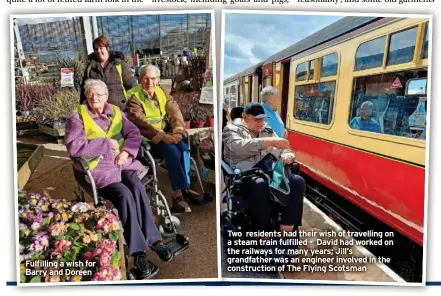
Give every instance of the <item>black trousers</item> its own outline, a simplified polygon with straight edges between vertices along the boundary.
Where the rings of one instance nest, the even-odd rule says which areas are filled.
[[[118,211],[119,215],[124,231],[124,237],[128,246],[130,256],[137,252],[147,251],[150,245],[162,239],[161,236],[154,223],[153,216],[146,190],[142,184],[135,171],[121,171],[122,181],[118,183],[111,184],[98,190],[99,195],[111,202]]]
[[[278,207],[281,214],[281,225],[290,226],[300,226],[302,222],[303,210],[303,202],[306,185],[304,179],[297,175],[292,174],[289,169],[285,169],[286,175],[289,180],[290,188],[290,192],[287,205],[284,207],[279,206],[270,200],[269,193],[269,185],[266,179],[258,176],[248,178],[244,180],[244,193],[249,197],[248,201],[251,214],[256,222],[256,227],[258,230],[271,231],[271,216],[274,212],[275,207]]]

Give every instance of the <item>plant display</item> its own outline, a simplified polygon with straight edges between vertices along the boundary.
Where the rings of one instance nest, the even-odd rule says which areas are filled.
[[[53,97],[56,92],[56,88],[51,84],[17,84],[15,87],[16,104],[16,108],[20,116],[21,115],[27,115],[32,112],[33,108],[37,105],[42,101],[47,99]]]
[[[61,89],[52,96],[48,96],[40,101],[38,105],[42,116],[44,117],[43,124],[53,125],[56,123],[60,124],[64,124],[68,118],[79,104],[79,100],[80,96],[79,92],[75,90]]]
[[[121,280],[120,261],[121,256],[116,247],[119,235],[122,230],[118,217],[110,211],[101,208],[92,210],[88,203],[77,203],[64,200],[59,200],[33,193],[19,192],[19,233],[20,279],[21,283],[38,282],[94,281]]]
[[[200,104],[198,101],[197,103],[193,105],[192,112],[192,120],[197,121],[204,121],[208,119],[209,118],[213,117],[213,107],[212,105],[204,104]]]

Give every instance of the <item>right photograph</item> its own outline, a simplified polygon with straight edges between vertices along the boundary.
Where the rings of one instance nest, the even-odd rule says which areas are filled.
[[[223,113],[218,122],[221,147],[221,183],[220,214],[222,278],[295,282],[388,285],[424,285],[426,266],[427,189],[429,154],[430,75],[432,15],[381,15],[299,12],[266,12],[225,10],[223,14],[221,81]]]

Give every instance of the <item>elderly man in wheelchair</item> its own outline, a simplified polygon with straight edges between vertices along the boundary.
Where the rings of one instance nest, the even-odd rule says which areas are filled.
[[[156,158],[165,159],[168,174],[172,189],[172,199],[173,203],[172,210],[175,213],[186,213],[192,211],[187,201],[191,201],[196,204],[204,204],[209,202],[209,196],[205,193],[202,195],[191,189],[191,182],[190,173],[192,160],[190,156],[189,147],[186,136],[185,126],[182,114],[177,103],[170,97],[166,93],[158,84],[160,80],[160,72],[159,68],[153,65],[146,65],[141,68],[139,73],[140,77],[140,84],[129,91],[128,94],[127,117],[138,127],[143,137],[143,144]],[[142,155],[138,158],[142,161]]]
[[[150,247],[163,261],[170,261],[176,253],[176,248],[167,243],[162,242],[161,235],[154,222],[149,197],[141,180],[147,174],[147,170],[136,158],[141,142],[141,136],[139,131],[116,106],[107,103],[108,91],[106,84],[99,80],[88,79],[85,84],[85,90],[87,98],[84,104],[78,106],[66,123],[65,134],[65,141],[68,152],[74,162],[74,175],[81,188],[85,188],[94,198],[95,206],[102,206],[104,202],[98,199],[99,196],[110,201],[117,210],[123,229],[124,237],[128,247],[129,256],[134,258],[134,269],[131,275],[138,279],[146,279],[155,276],[160,269],[147,259],[146,252]]]
[[[279,138],[269,126],[265,126],[265,111],[259,103],[250,103],[245,108],[242,115],[243,120],[227,125],[223,131],[223,158],[222,165],[224,176],[226,177],[227,195],[223,202],[228,202],[228,210],[224,212],[222,220],[223,226],[229,229],[256,230],[264,232],[269,231],[280,231],[283,239],[298,237],[298,228],[301,224],[303,212],[303,199],[305,188],[305,182],[302,177],[295,174],[294,155],[289,148],[289,142],[285,139]],[[297,245],[282,244],[286,255],[292,255]],[[238,212],[245,213],[250,219],[239,218]],[[296,240],[288,240],[292,242]]]

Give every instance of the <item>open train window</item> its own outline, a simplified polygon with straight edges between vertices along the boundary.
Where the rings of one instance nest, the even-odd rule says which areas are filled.
[[[296,81],[303,81],[307,80],[308,62],[305,62],[298,65],[296,71]]]
[[[324,77],[333,76],[337,74],[338,66],[338,55],[337,53],[333,53],[328,55],[327,55],[322,58],[321,69],[321,77]]]
[[[294,111],[294,115],[295,119],[329,125],[332,119],[334,100],[336,81],[327,82],[296,86],[295,90]]]
[[[427,22],[425,25],[425,35],[423,43],[422,54],[422,59],[427,59],[428,57],[428,49],[429,41],[428,39],[429,35],[428,33],[429,27]]]
[[[361,44],[358,48],[356,55],[355,67],[355,71],[364,70],[374,68],[381,67],[383,62],[384,52],[386,41],[386,36],[381,37]]]
[[[420,69],[418,70],[410,70],[384,74],[360,77],[355,79],[350,120],[349,124],[352,129],[403,137],[420,139],[425,140],[427,100],[426,94],[427,84],[427,69]]]
[[[311,60],[310,62],[309,60],[309,75],[308,80],[313,80],[314,78],[314,72],[315,60]]]
[[[416,27],[397,33],[391,35],[387,63],[387,65],[395,65],[410,62],[413,60],[414,53],[418,28]]]

